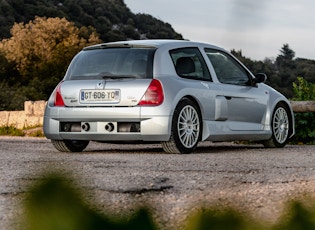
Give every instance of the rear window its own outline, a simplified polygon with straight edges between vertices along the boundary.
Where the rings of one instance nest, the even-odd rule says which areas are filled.
[[[148,48],[106,48],[102,49],[82,50],[73,60],[70,65],[66,75],[66,79],[99,79],[124,78],[128,77],[135,78],[152,78],[153,60],[153,56],[156,49]]]

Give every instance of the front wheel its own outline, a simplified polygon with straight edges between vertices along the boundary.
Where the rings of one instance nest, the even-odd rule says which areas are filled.
[[[170,140],[165,142],[161,143],[163,148],[165,152],[172,153],[180,153],[185,154],[190,153],[196,148],[198,143],[200,139],[201,131],[201,119],[200,113],[197,107],[190,99],[184,98],[179,103],[175,109],[173,116],[172,123],[172,127]]]
[[[53,145],[58,151],[63,152],[81,152],[86,148],[89,143],[89,141],[79,140],[51,140],[51,141]]]
[[[272,132],[272,138],[264,142],[263,143],[265,147],[274,148],[281,148],[285,146],[288,140],[289,136],[290,121],[289,120],[288,110],[287,107],[283,106],[282,104],[278,104],[275,108],[274,112],[273,113],[271,124]]]

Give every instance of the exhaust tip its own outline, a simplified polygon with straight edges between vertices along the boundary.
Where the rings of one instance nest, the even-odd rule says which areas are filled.
[[[91,130],[90,129],[90,127],[89,123],[83,123],[81,126],[82,130],[87,131]]]
[[[113,123],[109,123],[105,125],[105,130],[109,132],[112,132],[113,131],[115,127]]]

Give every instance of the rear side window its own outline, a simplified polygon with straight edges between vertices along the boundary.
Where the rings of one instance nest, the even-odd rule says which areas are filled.
[[[179,76],[185,78],[195,79],[200,80],[211,80],[211,77],[209,71],[205,62],[198,48],[194,47],[190,47],[192,48],[182,48],[169,51],[176,71]]]
[[[155,49],[137,48],[106,48],[102,49],[96,49],[84,50],[79,53],[74,59],[70,65],[66,75],[66,79],[97,79],[133,77],[136,78],[152,78],[153,58],[154,53]]]

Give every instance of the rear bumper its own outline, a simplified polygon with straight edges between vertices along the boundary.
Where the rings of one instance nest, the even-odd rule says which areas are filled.
[[[49,139],[60,140],[64,139],[75,140],[116,141],[167,141],[170,137],[170,133],[171,117],[163,114],[148,115],[153,112],[152,108],[133,107],[123,108],[74,108],[52,107],[47,107],[44,116],[44,134]],[[131,125],[137,126],[137,129],[128,129]],[[72,129],[66,125],[73,125]],[[108,129],[109,124],[112,128]],[[89,129],[85,129],[87,125]],[[159,111],[156,109],[155,113]]]

